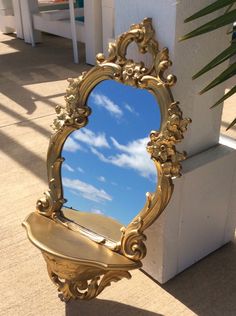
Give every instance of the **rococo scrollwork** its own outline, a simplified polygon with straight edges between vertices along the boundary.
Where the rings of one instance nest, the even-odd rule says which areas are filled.
[[[170,89],[176,81],[175,75],[165,73],[171,65],[167,48],[160,49],[158,43],[155,39],[155,35],[151,19],[146,17],[141,24],[132,25],[129,31],[121,35],[114,43],[109,43],[109,53],[107,57],[102,54],[97,54],[97,65],[87,72],[82,73],[77,79],[69,79],[69,86],[66,92],[65,101],[65,106],[56,106],[56,112],[57,116],[52,125],[55,132],[51,137],[48,153],[47,162],[49,189],[42,198],[37,201],[37,212],[68,228],[74,230],[67,219],[63,218],[61,211],[64,201],[61,178],[61,165],[63,161],[61,153],[64,142],[70,133],[87,125],[92,110],[86,104],[89,93],[99,82],[109,79],[139,88],[146,89],[156,97],[161,110],[162,123],[160,131],[151,131],[147,149],[156,167],[158,176],[158,184],[155,192],[146,194],[146,203],[137,215],[128,226],[121,229],[121,241],[102,240],[103,247],[107,247],[131,260],[138,262],[146,255],[145,237],[144,232],[160,215],[168,204],[173,191],[173,179],[181,175],[181,163],[186,157],[185,153],[178,152],[176,145],[181,141],[191,119],[183,118],[178,102],[174,101]],[[104,271],[83,265],[78,268],[74,262],[67,262],[65,267],[58,262],[58,258],[54,258],[44,253],[44,257],[47,263],[49,275],[66,301],[71,298],[90,299],[96,296],[113,281],[117,281],[123,277],[130,278],[129,271],[118,270],[112,271]],[[150,53],[152,57],[152,63],[150,67],[146,67],[144,62],[137,62],[127,57],[127,48],[132,42],[136,43],[140,53],[144,54]],[[96,242],[96,238],[91,238],[91,233],[87,236]]]
[[[89,300],[94,298],[102,292],[104,288],[110,286],[112,282],[116,282],[124,278],[131,279],[131,274],[127,271],[105,271],[101,269],[98,270],[92,269],[88,266],[81,266],[78,272],[78,265],[71,263],[66,263],[65,260],[61,260],[44,253],[43,255],[47,264],[48,273],[51,280],[57,287],[62,296],[62,300],[67,301],[71,299],[71,298],[75,299],[80,298],[78,299]],[[78,278],[78,274],[82,275],[84,277]]]

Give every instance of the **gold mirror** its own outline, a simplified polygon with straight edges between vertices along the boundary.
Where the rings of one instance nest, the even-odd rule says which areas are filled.
[[[135,217],[146,203],[146,191],[155,192],[157,185],[157,171],[155,165],[146,149],[149,138],[150,130],[160,130],[161,122],[160,108],[156,97],[147,90],[125,85],[113,80],[103,80],[90,93],[86,103],[92,110],[87,126],[70,134],[63,145],[62,156],[65,160],[62,165],[62,178],[63,194],[65,201],[62,210],[64,216],[77,224],[84,233],[85,228],[113,242],[118,243],[121,238],[121,226],[127,226]]]
[[[98,295],[112,281],[116,281],[124,277],[130,278],[129,270],[139,268],[146,252],[144,231],[158,218],[169,202],[173,189],[172,179],[180,176],[181,167],[180,163],[186,155],[177,151],[175,145],[180,142],[190,120],[182,118],[182,113],[177,103],[173,99],[170,89],[177,79],[172,75],[164,76],[164,73],[171,64],[167,48],[159,49],[150,19],[146,18],[141,24],[132,25],[130,30],[119,37],[115,43],[109,45],[109,55],[107,59],[103,54],[97,54],[97,66],[75,79],[70,79],[65,99],[66,103],[65,107],[58,106],[56,110],[57,116],[53,123],[54,133],[51,137],[48,151],[47,162],[49,189],[37,203],[36,212],[30,214],[23,224],[26,228],[29,238],[42,252],[47,264],[49,274],[53,282],[57,285],[65,300],[72,298],[90,299]],[[153,64],[147,68],[143,62],[136,63],[126,57],[128,45],[132,42],[136,43],[141,54],[150,53],[153,58]]]

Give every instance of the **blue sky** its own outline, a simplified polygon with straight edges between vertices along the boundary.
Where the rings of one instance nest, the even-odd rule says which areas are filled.
[[[150,92],[121,84],[111,80],[107,80],[98,84],[93,90],[89,96],[87,103],[92,109],[88,125],[81,129],[72,133],[67,139],[64,145],[62,155],[66,159],[62,165],[62,177],[64,197],[69,201],[64,205],[82,211],[92,212],[114,218],[126,226],[141,209],[145,202],[145,193],[155,191],[157,180],[155,166],[146,150],[146,145],[149,140],[149,134],[151,130],[158,130],[160,126],[160,110],[156,99]]]

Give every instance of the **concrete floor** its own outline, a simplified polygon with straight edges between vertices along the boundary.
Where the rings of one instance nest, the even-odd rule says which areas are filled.
[[[66,78],[75,77],[88,66],[81,64],[76,66],[72,62],[72,50],[70,41],[46,35],[43,43],[34,48],[11,36],[0,34],[0,143],[1,147],[0,160],[0,177],[1,185],[0,198],[2,202],[0,240],[1,257],[0,262],[0,315],[8,316],[48,316],[57,316],[62,315],[71,316],[142,315],[146,316],[157,315],[173,316],[177,315],[226,316],[236,316],[236,243],[230,243],[188,269],[174,278],[163,286],[156,283],[140,271],[133,272],[133,278],[129,281],[123,280],[106,289],[97,299],[89,302],[73,301],[66,304],[57,299],[57,291],[47,276],[46,267],[40,252],[29,243],[21,223],[28,213],[34,210],[36,200],[47,187],[45,161],[50,131],[50,126],[55,114],[54,110],[55,104],[63,104],[63,96],[67,85]],[[231,99],[223,116],[223,125],[227,124],[234,114],[233,102]],[[235,137],[235,128],[229,134]]]

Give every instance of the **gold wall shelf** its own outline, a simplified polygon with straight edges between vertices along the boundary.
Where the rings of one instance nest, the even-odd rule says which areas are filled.
[[[144,232],[162,213],[170,200],[173,190],[173,179],[181,175],[181,161],[185,159],[186,154],[178,152],[175,146],[181,141],[191,119],[184,119],[178,103],[174,101],[170,88],[177,81],[174,75],[165,76],[165,72],[171,64],[167,48],[160,49],[158,43],[155,39],[151,18],[146,18],[139,24],[132,25],[129,31],[119,36],[115,43],[109,44],[109,54],[107,58],[102,54],[97,54],[97,65],[87,72],[82,73],[77,79],[69,79],[69,85],[65,97],[66,103],[64,107],[56,106],[57,117],[53,123],[54,132],[51,137],[47,157],[47,164],[49,189],[44,193],[44,197],[37,201],[36,211],[28,216],[23,225],[26,229],[29,240],[40,249],[47,264],[48,274],[66,301],[70,299],[91,299],[95,297],[114,281],[132,277],[128,271],[142,267],[141,261],[146,255],[145,237]],[[155,166],[158,177],[158,182],[155,193],[146,193],[146,204],[127,226],[123,227],[115,221],[90,214],[79,213],[75,216],[70,215],[71,211],[65,210],[63,206],[65,201],[61,176],[61,167],[63,162],[62,151],[64,143],[71,133],[87,125],[91,110],[86,103],[89,95],[95,86],[105,80],[111,80],[140,89],[145,89],[154,95],[160,108],[162,121],[160,131],[150,131],[150,140],[146,147]],[[149,53],[153,56],[153,62],[150,67],[146,67],[143,62],[135,62],[126,56],[128,46],[133,42],[136,44],[141,54]],[[96,225],[101,227],[100,233],[96,233]]]

